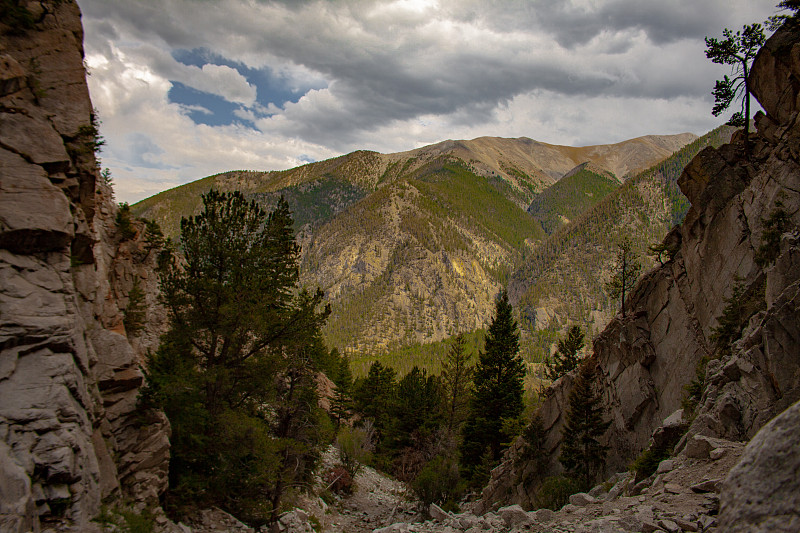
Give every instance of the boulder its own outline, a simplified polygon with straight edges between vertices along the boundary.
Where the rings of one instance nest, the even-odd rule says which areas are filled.
[[[762,428],[747,446],[740,460],[724,480],[720,496],[720,507],[719,526],[721,530],[732,533],[771,533],[800,531],[800,449],[800,402],[797,402]]]
[[[502,519],[508,528],[513,528],[530,525],[534,522],[530,515],[522,509],[520,505],[513,505],[500,508],[497,512],[498,516]]]

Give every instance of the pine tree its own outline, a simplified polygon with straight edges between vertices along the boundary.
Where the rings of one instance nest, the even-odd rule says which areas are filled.
[[[470,363],[471,355],[466,352],[466,339],[463,333],[459,333],[455,338],[447,353],[442,360],[442,369],[440,377],[443,390],[443,395],[445,399],[446,421],[448,431],[451,435],[458,430],[465,419],[469,401],[469,396],[474,368]]]
[[[556,354],[552,358],[547,361],[547,368],[546,373],[548,378],[554,381],[574,369],[578,367],[578,352],[584,347],[584,334],[580,327],[576,325],[571,327],[566,338],[559,341]]]
[[[495,316],[488,330],[484,351],[479,354],[479,361],[474,372],[474,389],[470,400],[469,413],[462,432],[463,439],[460,447],[461,463],[465,476],[473,485],[479,481],[475,475],[485,469],[485,464],[498,462],[505,445],[512,436],[503,434],[504,423],[520,416],[523,410],[523,381],[525,374],[525,365],[519,354],[519,334],[517,324],[512,315],[512,307],[508,300],[508,293],[504,289],[497,300]]]
[[[353,378],[349,363],[349,359],[346,354],[340,355],[335,347],[331,352],[331,357],[336,360],[336,371],[333,377],[333,380],[336,386],[331,402],[331,413],[338,428],[342,421],[349,418],[353,403],[351,397],[353,385]]]
[[[394,369],[383,366],[380,362],[376,361],[371,364],[367,377],[357,380],[353,387],[353,393],[354,409],[365,419],[373,420],[378,440],[382,438],[391,416],[396,394],[396,373]]]
[[[745,127],[745,149],[749,151],[750,97],[752,92],[749,83],[749,70],[756,55],[766,40],[763,26],[759,23],[745,25],[742,30],[735,33],[727,28],[723,30],[723,40],[705,37],[706,51],[706,57],[716,64],[731,65],[732,78],[725,74],[722,80],[717,80],[712,94],[715,98],[715,104],[712,110],[712,115],[717,116],[729,108],[734,101],[741,98],[742,102],[741,108],[729,120],[727,124],[738,127]]]
[[[603,415],[600,396],[594,391],[597,379],[596,369],[597,363],[594,358],[584,360],[580,367],[579,373],[569,397],[569,407],[566,413],[566,421],[562,433],[562,447],[559,459],[569,475],[576,478],[586,490],[590,487],[604,466],[608,447],[599,443],[599,439],[609,427],[611,421],[603,421]]]
[[[318,411],[314,375],[325,352],[319,332],[330,311],[327,306],[320,311],[322,292],[298,291],[298,256],[288,204],[281,197],[274,211],[268,215],[254,202],[248,202],[240,192],[224,193],[212,190],[202,197],[204,211],[181,222],[182,258],[167,253],[159,259],[162,294],[171,325],[148,369],[149,388],[144,399],[165,409],[173,429],[169,501],[181,505],[210,501],[255,524],[276,519],[285,488],[307,478],[321,436],[316,432]]]
[[[616,260],[612,276],[610,280],[606,283],[606,289],[612,299],[620,298],[622,317],[626,316],[626,310],[625,306],[626,294],[632,290],[637,280],[642,267],[638,257],[633,248],[633,243],[629,238],[625,237],[618,245]]]

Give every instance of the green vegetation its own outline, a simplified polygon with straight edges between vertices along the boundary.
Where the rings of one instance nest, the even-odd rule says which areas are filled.
[[[764,228],[761,238],[761,243],[756,253],[755,258],[756,263],[763,268],[774,262],[777,258],[780,252],[780,241],[781,235],[789,229],[791,221],[789,215],[785,210],[782,202],[777,201],[775,207],[768,218],[762,221]]]
[[[728,109],[735,100],[742,99],[742,107],[729,119],[728,124],[737,127],[745,127],[745,148],[749,152],[750,107],[751,90],[748,79],[750,67],[758,52],[766,40],[763,26],[759,23],[749,24],[745,25],[742,30],[734,33],[729,29],[723,29],[723,40],[705,37],[706,57],[714,63],[731,66],[732,78],[725,74],[722,80],[717,80],[712,94],[715,98],[715,104],[712,110],[713,116],[718,116]]]
[[[469,395],[473,380],[474,366],[471,362],[472,353],[467,351],[467,341],[464,334],[458,334],[453,340],[446,356],[442,361],[441,381],[445,410],[446,425],[448,432],[452,435],[466,420],[469,403]]]
[[[504,433],[509,421],[517,419],[523,412],[523,381],[526,371],[525,364],[519,354],[519,333],[507,292],[503,290],[497,300],[495,314],[489,327],[484,351],[480,353],[474,376],[474,386],[469,406],[469,413],[462,432],[462,442],[460,446],[461,470],[472,487],[482,486],[486,463],[495,464],[499,461],[502,452],[515,435]]]
[[[559,459],[569,476],[575,478],[583,490],[588,490],[592,485],[604,468],[608,446],[600,444],[599,439],[609,427],[611,421],[603,421],[603,416],[601,398],[597,386],[596,359],[586,359],[582,364],[569,398],[569,404],[562,433],[561,453]]]
[[[563,339],[558,341],[557,350],[553,357],[549,359],[546,364],[546,374],[549,379],[554,381],[578,367],[579,360],[578,355],[580,351],[584,346],[584,333],[579,326],[572,326],[569,330],[567,336]]]
[[[621,303],[621,313],[623,317],[627,315],[625,305],[626,296],[633,288],[638,278],[642,268],[641,263],[635,251],[632,241],[629,238],[625,237],[618,243],[616,256],[615,265],[612,271],[612,275],[605,287],[609,295],[613,299],[618,299]]]
[[[298,253],[287,203],[280,201],[270,215],[239,193],[222,193],[213,190],[202,196],[203,212],[180,222],[183,258],[161,261],[161,287],[171,326],[148,365],[148,387],[142,397],[143,406],[161,407],[172,423],[170,488],[166,501],[169,511],[179,514],[212,502],[254,525],[274,521],[289,487],[309,479],[320,443],[325,440],[322,414],[317,406],[315,371],[328,367],[331,359],[318,334],[330,310],[318,311],[323,294],[298,290]]]
[[[122,241],[133,239],[136,235],[136,230],[133,225],[131,212],[129,204],[127,202],[119,204],[115,221],[120,237]]]
[[[736,278],[731,295],[725,299],[725,306],[717,321],[717,326],[713,328],[710,339],[714,345],[714,354],[705,356],[696,364],[696,376],[684,387],[685,393],[682,403],[686,418],[692,419],[705,390],[706,368],[709,361],[713,359],[719,359],[723,354],[730,353],[733,343],[740,338],[743,330],[753,315],[766,308],[765,295],[765,279],[747,287],[740,278]]]
[[[584,167],[576,172],[561,179],[533,199],[528,211],[541,225],[544,231],[549,235],[566,223],[576,218],[582,213],[596,204],[614,190],[620,186],[620,182],[610,173],[599,173]]]
[[[126,505],[118,505],[114,507],[110,507],[103,505],[100,512],[92,521],[101,527],[102,531],[126,533],[152,533],[155,529],[155,517],[148,508],[140,512],[136,512]]]
[[[538,490],[535,499],[536,507],[550,509],[556,512],[569,502],[569,496],[581,491],[581,487],[578,481],[572,478],[563,476],[555,476],[546,478]]]
[[[140,285],[139,278],[135,277],[132,287],[128,294],[128,302],[124,311],[123,323],[125,327],[126,334],[130,336],[136,336],[144,327],[146,320],[146,309],[145,294]]]
[[[518,308],[525,349],[531,361],[545,361],[550,354],[551,347],[563,334],[569,324],[585,324],[589,338],[605,326],[603,317],[611,314],[615,302],[606,294],[603,282],[611,273],[603,267],[614,254],[619,239],[626,235],[633,242],[636,253],[643,256],[650,243],[661,242],[672,226],[682,221],[689,207],[688,201],[678,188],[677,181],[685,165],[705,147],[716,147],[730,140],[734,128],[723,126],[692,142],[662,162],[628,180],[592,207],[536,245],[532,251],[527,252],[523,263],[512,275],[510,285],[512,292],[519,295]],[[552,311],[550,320],[544,323],[535,311],[544,307]],[[655,261],[648,258],[642,266],[647,270]]]

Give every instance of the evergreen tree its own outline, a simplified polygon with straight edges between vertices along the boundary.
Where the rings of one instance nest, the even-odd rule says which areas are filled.
[[[574,369],[578,367],[578,352],[584,347],[584,334],[580,327],[576,325],[571,327],[566,338],[559,340],[556,354],[550,359],[548,359],[546,373],[548,378],[554,381]]]
[[[127,336],[135,336],[144,328],[146,320],[146,307],[145,294],[140,285],[138,277],[135,277],[131,288],[128,294],[128,302],[123,314],[123,322]]]
[[[446,426],[450,434],[456,433],[465,420],[469,401],[469,396],[474,368],[470,363],[471,355],[466,352],[466,339],[463,333],[459,333],[454,339],[452,345],[442,360],[442,369],[440,377],[441,381],[446,413]]]
[[[288,206],[282,198],[269,216],[255,202],[247,202],[241,192],[223,193],[212,190],[202,197],[204,210],[198,215],[181,221],[182,258],[166,255],[159,260],[162,295],[169,315],[170,328],[149,365],[147,391],[143,399],[164,408],[173,429],[169,503],[179,506],[214,503],[255,524],[276,519],[285,488],[308,477],[320,438],[316,431],[318,411],[314,375],[325,350],[319,334],[330,308],[319,311],[323,293],[298,292],[298,252]]]
[[[745,147],[749,151],[750,96],[752,91],[749,85],[749,70],[758,51],[766,40],[763,26],[759,23],[745,25],[742,30],[734,33],[728,28],[723,30],[723,39],[705,37],[706,51],[706,57],[716,64],[731,65],[732,77],[725,75],[722,80],[717,80],[712,94],[715,98],[715,104],[712,110],[713,116],[718,116],[727,109],[736,100],[742,98],[742,107],[729,119],[728,124],[745,129]]]
[[[397,452],[404,447],[411,445],[414,437],[423,439],[432,433],[439,425],[441,421],[442,404],[441,391],[437,378],[433,376],[428,376],[426,371],[414,366],[411,371],[400,379],[397,385],[395,400],[392,409],[391,422],[387,431],[384,447],[391,453]]]
[[[353,385],[353,378],[349,363],[349,359],[346,354],[340,356],[338,351],[335,347],[331,353],[331,358],[336,360],[336,371],[332,377],[336,387],[334,394],[331,400],[331,413],[338,428],[342,420],[349,419],[353,401],[351,397]]]
[[[637,255],[633,249],[633,243],[629,238],[625,237],[617,246],[618,249],[614,268],[612,276],[606,285],[606,289],[612,299],[620,298],[622,317],[626,315],[625,301],[626,295],[635,285],[642,267]]]
[[[367,376],[356,381],[353,388],[353,400],[355,410],[365,419],[372,420],[379,440],[383,437],[392,414],[396,391],[396,373],[394,369],[383,366],[380,362],[376,361],[371,365]]]
[[[480,480],[475,476],[489,464],[496,464],[505,446],[513,436],[503,434],[504,422],[518,418],[523,410],[523,381],[525,374],[525,365],[519,354],[519,334],[517,324],[512,315],[512,307],[508,300],[508,293],[504,289],[497,300],[495,316],[488,330],[484,351],[479,354],[479,361],[474,372],[474,387],[470,402],[468,417],[462,432],[463,439],[460,447],[462,468],[467,479],[474,487]]]
[[[598,439],[602,436],[610,425],[610,421],[603,421],[603,416],[600,395],[594,391],[597,379],[596,370],[597,361],[591,357],[582,363],[569,398],[569,407],[566,413],[565,425],[562,431],[562,447],[559,459],[569,475],[577,479],[582,485],[582,489],[589,489],[604,465],[608,447],[601,444]]]

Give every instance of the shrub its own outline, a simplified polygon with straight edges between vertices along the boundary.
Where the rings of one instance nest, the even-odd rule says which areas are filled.
[[[345,467],[340,465],[337,465],[326,472],[323,478],[327,485],[326,490],[331,490],[339,494],[352,494],[354,487],[354,482],[353,478]]]
[[[780,251],[780,239],[782,234],[789,229],[791,221],[789,215],[783,208],[783,204],[778,200],[775,208],[771,213],[768,219],[761,221],[764,225],[764,230],[761,237],[761,244],[755,255],[755,260],[757,264],[763,268],[774,262]]]
[[[346,426],[342,427],[337,436],[336,443],[340,461],[351,477],[355,477],[362,464],[369,462],[373,448],[373,442],[374,432],[370,424],[362,427],[354,428]]]
[[[656,471],[660,462],[668,458],[671,454],[669,449],[665,447],[649,447],[640,454],[631,464],[630,469],[635,475],[635,481],[638,482],[649,477]]]
[[[130,207],[128,203],[124,201],[124,203],[119,204],[119,209],[117,213],[115,222],[122,240],[129,240],[135,237],[136,233],[136,230],[132,223]]]
[[[461,480],[457,463],[452,458],[437,456],[425,465],[412,483],[412,488],[427,508],[431,503],[444,504],[449,503],[453,504],[459,500],[465,489],[465,482]]]
[[[545,508],[557,511],[569,502],[569,496],[580,491],[580,485],[578,481],[572,478],[561,476],[553,476],[545,479],[536,494],[535,499],[535,504],[540,508]]]

